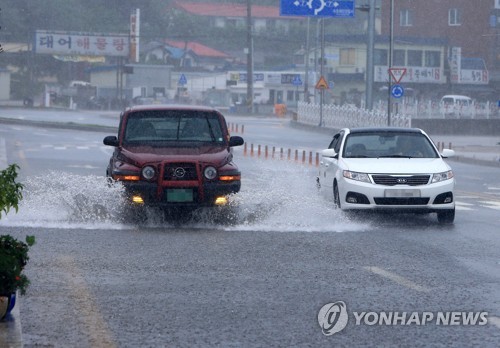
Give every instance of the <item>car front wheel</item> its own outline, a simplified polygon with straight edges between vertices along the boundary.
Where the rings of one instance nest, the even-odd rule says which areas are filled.
[[[437,214],[438,222],[442,224],[450,224],[454,222],[455,214],[455,208],[447,210],[445,210],[437,212]]]

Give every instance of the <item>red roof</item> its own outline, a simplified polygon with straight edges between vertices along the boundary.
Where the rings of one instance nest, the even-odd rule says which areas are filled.
[[[170,40],[167,39],[163,41],[168,45],[178,48],[183,49],[190,50],[197,55],[201,57],[222,58],[230,58],[227,54],[196,42],[190,42]]]
[[[180,9],[192,14],[208,16],[227,17],[247,17],[247,8],[246,4],[210,3],[203,3],[179,1],[174,1],[173,7]],[[280,18],[280,12],[279,7],[273,6],[252,5],[251,7],[252,17],[263,18]]]

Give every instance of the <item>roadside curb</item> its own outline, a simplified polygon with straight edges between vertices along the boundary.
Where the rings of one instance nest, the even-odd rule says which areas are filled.
[[[462,156],[458,155],[458,156],[447,158],[447,160],[455,162],[458,162],[470,164],[475,164],[485,166],[495,167],[500,168],[500,161],[487,160],[483,160],[471,157]]]
[[[51,128],[66,129],[73,129],[104,132],[107,133],[111,132],[116,133],[118,129],[117,127],[106,126],[102,125],[80,124],[72,122],[60,122],[40,121],[9,118],[4,118],[0,117],[0,123],[9,124],[14,124],[28,126],[34,126]]]

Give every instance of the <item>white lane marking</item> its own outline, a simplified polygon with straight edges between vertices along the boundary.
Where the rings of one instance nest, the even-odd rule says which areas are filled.
[[[412,281],[396,274],[374,266],[365,266],[363,268],[371,272],[391,280],[398,284],[416,291],[420,292],[424,292],[426,293],[431,291],[429,288],[419,285]]]
[[[500,190],[500,187],[489,187],[486,189],[491,190]]]
[[[474,204],[463,202],[456,201],[455,203],[456,205],[456,210],[469,211],[474,210],[474,209],[470,207],[474,205]]]
[[[77,149],[82,150],[87,150],[91,148],[88,146],[76,146]]]
[[[65,146],[54,146],[53,149],[56,150],[65,150],[68,148]]]
[[[489,323],[494,325],[495,326],[500,329],[500,318],[493,316],[489,317],[488,316],[488,321]]]
[[[75,168],[92,169],[97,169],[101,167],[98,167],[90,165],[86,164],[88,165],[68,165],[67,167],[71,168]]]
[[[500,202],[494,201],[479,201],[480,205],[487,208],[498,210],[500,210]]]

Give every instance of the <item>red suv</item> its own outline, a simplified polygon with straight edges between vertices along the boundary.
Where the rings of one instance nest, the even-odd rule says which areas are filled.
[[[227,196],[240,190],[241,182],[241,174],[233,159],[231,147],[241,145],[245,142],[241,136],[230,136],[224,116],[215,109],[208,107],[169,105],[142,105],[128,108],[121,114],[118,132],[118,136],[106,136],[103,144],[116,147],[106,171],[107,176],[123,183],[128,197],[133,204],[147,206],[173,207],[225,205]]]

